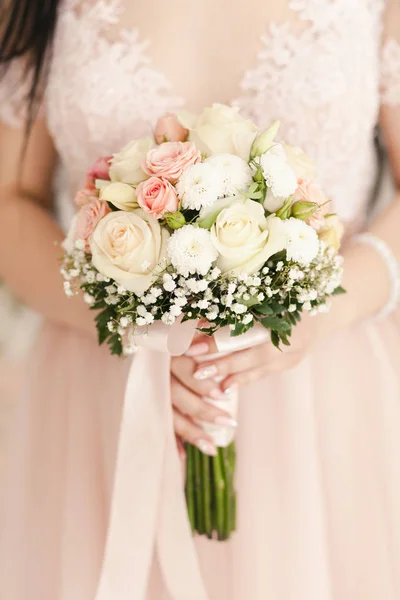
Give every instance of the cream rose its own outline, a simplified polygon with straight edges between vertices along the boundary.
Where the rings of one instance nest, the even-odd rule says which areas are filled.
[[[331,246],[337,251],[339,250],[344,232],[344,227],[337,215],[330,215],[325,218],[325,222],[321,230],[319,230],[318,235],[319,239],[324,242],[329,246]]]
[[[146,156],[147,152],[155,145],[151,138],[142,138],[144,139],[135,140],[131,142],[118,153],[114,155],[110,162],[109,176],[112,182],[121,182],[133,185],[136,185],[148,177],[144,172],[141,165]]]
[[[288,162],[295,174],[298,180],[314,180],[318,178],[318,174],[316,165],[301,148],[286,144],[282,144]]]
[[[239,113],[238,107],[234,107],[218,104],[213,104],[212,107],[205,108],[201,116],[197,118],[189,114],[184,114],[178,115],[181,124],[189,130],[189,140],[194,142],[197,148],[207,155],[218,154],[232,154],[237,155],[247,162],[249,160],[250,150],[257,133],[257,129],[253,123],[249,120],[245,120]]]
[[[160,271],[160,262],[166,255],[166,247],[169,235],[166,229],[161,228],[158,221],[142,210],[138,209],[132,212],[119,211],[110,213],[99,222],[91,238],[90,243],[93,264],[102,275],[113,279],[128,290],[139,295],[144,293],[155,281]]]
[[[138,207],[135,191],[132,186],[121,182],[114,182],[107,185],[101,189],[100,194],[101,199],[112,204],[117,208],[121,210],[132,210]]]
[[[241,273],[252,274],[260,270],[266,261],[274,254],[286,248],[286,235],[283,221],[273,215],[266,218],[263,207],[258,203],[251,200],[245,202],[235,203],[221,211],[211,229],[211,239],[219,254],[217,265],[223,273],[230,272],[237,275]]]

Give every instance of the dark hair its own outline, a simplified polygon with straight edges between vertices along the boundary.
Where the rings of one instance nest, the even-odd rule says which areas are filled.
[[[4,23],[0,30],[1,34],[0,41],[0,77],[4,76],[13,60],[21,58],[26,59],[26,67],[25,76],[29,78],[30,84],[26,100],[28,107],[26,130],[29,133],[39,105],[46,76],[57,19],[57,13],[61,0],[11,0],[6,7],[3,3],[0,13],[0,23]]]

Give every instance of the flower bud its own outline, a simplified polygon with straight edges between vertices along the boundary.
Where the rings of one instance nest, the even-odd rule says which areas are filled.
[[[276,212],[276,216],[282,220],[284,220],[288,219],[291,215],[293,200],[294,199],[290,198],[288,199],[287,199],[283,206]]]
[[[165,214],[165,219],[167,224],[170,228],[175,230],[180,228],[184,226],[186,224],[186,220],[184,215],[181,212],[177,211],[176,212],[172,212],[168,213]]]
[[[312,202],[306,201],[298,201],[293,204],[291,214],[295,218],[305,221],[313,216],[320,208],[318,204]]]
[[[100,194],[100,198],[110,203],[120,210],[129,211],[138,207],[134,188],[127,184],[120,182],[113,182],[102,188]]]
[[[274,141],[279,129],[280,125],[280,121],[275,121],[269,128],[262,133],[256,136],[255,140],[253,142],[250,153],[250,159],[260,156],[266,152],[270,149]]]
[[[172,113],[167,113],[159,118],[155,126],[154,135],[157,144],[160,144],[164,142],[183,142],[187,139],[189,131],[180,124],[176,115]]]

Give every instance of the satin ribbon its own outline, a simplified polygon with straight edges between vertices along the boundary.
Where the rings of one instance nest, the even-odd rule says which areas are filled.
[[[126,387],[121,424],[108,532],[101,574],[95,600],[145,600],[154,553],[157,553],[164,582],[172,600],[209,600],[200,571],[186,508],[183,476],[174,435],[170,391],[170,356],[183,354],[190,346],[197,324],[193,320],[171,326],[157,323],[145,330],[135,332],[135,339],[138,349],[133,359]],[[266,341],[266,330],[256,327],[240,337],[230,338],[228,329],[217,332],[216,339],[218,350],[224,353],[235,351]]]

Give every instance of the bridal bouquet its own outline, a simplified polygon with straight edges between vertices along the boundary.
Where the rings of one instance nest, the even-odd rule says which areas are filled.
[[[167,327],[190,320],[196,323],[198,330],[217,338],[220,328],[229,329],[232,340],[256,327],[263,328],[278,351],[281,345],[289,345],[291,333],[304,311],[314,314],[327,310],[329,296],[341,292],[342,261],[338,253],[343,228],[336,215],[329,213],[327,199],[317,181],[314,165],[300,149],[275,141],[280,123],[273,123],[265,132],[259,132],[253,123],[241,117],[236,108],[214,104],[199,116],[167,114],[157,122],[154,138],[135,139],[115,155],[98,159],[88,173],[85,187],[76,195],[78,210],[64,243],[65,253],[62,266],[65,291],[69,296],[82,289],[85,301],[95,310],[100,344],[107,341],[113,354],[133,354],[143,332],[150,334],[157,321]],[[234,442],[220,448],[216,457],[206,456],[188,445],[186,496],[192,529],[199,533],[225,540],[235,528]]]

